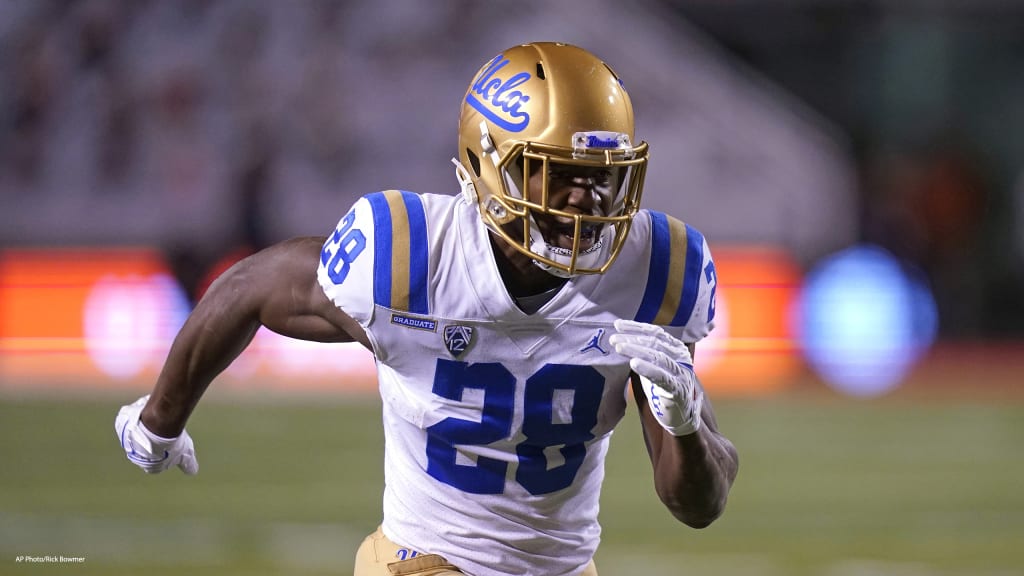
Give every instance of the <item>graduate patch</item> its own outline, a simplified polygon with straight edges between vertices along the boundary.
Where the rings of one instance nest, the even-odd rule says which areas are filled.
[[[391,323],[411,328],[428,331],[436,331],[437,324],[434,320],[426,318],[422,318],[393,313],[391,317]]]

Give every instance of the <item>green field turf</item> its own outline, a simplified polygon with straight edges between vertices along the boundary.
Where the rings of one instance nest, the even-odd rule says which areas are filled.
[[[948,401],[801,399],[790,397],[716,402],[721,426],[740,448],[741,468],[726,515],[706,530],[696,531],[674,522],[656,500],[635,414],[630,413],[613,438],[601,514],[605,535],[596,561],[602,576],[659,574],[736,575],[983,575],[1024,574],[1024,406],[1018,402],[960,405]],[[120,403],[134,398],[67,401],[0,398],[0,574],[123,575],[271,575],[350,574],[354,547],[379,521],[382,455],[378,404],[366,401],[236,401],[217,395],[200,405],[189,427],[197,445],[201,473],[193,479],[176,472],[148,477],[124,459],[113,434],[113,418]],[[85,557],[83,564],[16,563],[18,555]]]

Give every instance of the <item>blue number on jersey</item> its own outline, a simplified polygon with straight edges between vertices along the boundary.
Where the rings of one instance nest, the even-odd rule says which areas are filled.
[[[515,447],[519,463],[515,479],[532,494],[539,495],[561,490],[571,485],[582,464],[586,451],[585,442],[593,438],[592,430],[596,425],[605,382],[601,374],[589,366],[547,364],[526,380],[523,431],[526,438]],[[460,400],[466,387],[485,391],[481,421],[449,417],[428,428],[427,456],[428,475],[466,492],[481,494],[498,494],[503,493],[507,463],[480,455],[475,466],[456,463],[457,445],[485,445],[506,438],[511,431],[514,408],[515,377],[500,363],[471,364],[438,358],[432,392],[450,400]],[[568,423],[553,422],[553,408],[556,389],[573,392],[573,401]],[[544,449],[559,446],[565,463],[549,469]]]
[[[710,294],[710,300],[708,309],[707,322],[710,323],[713,319],[715,315],[716,297],[717,281],[717,277],[713,261],[709,261],[704,270],[704,274],[707,281],[711,287]]]
[[[365,236],[360,230],[352,228],[355,218],[355,211],[350,211],[343,219],[328,242],[324,246],[321,253],[321,263],[327,267],[328,275],[335,284],[342,284],[349,273],[351,265],[359,254],[364,250],[366,242]],[[331,249],[337,249],[332,255]]]
[[[441,481],[467,492],[479,494],[497,494],[503,491],[507,462],[479,456],[476,467],[456,463],[456,444],[488,445],[505,437],[510,433],[514,406],[515,377],[500,363],[484,363],[472,364],[439,359],[436,366],[433,393],[448,399],[458,401],[466,388],[484,389],[484,405],[480,422],[450,417],[428,428],[427,454],[428,458],[428,474]]]
[[[591,366],[547,364],[526,381],[523,432],[527,438],[517,446],[519,465],[516,476],[517,481],[533,495],[545,494],[566,488],[572,484],[586,454],[585,442],[593,438],[592,430],[597,425],[598,411],[604,386],[604,377]],[[572,390],[573,401],[569,423],[552,423],[555,390]],[[560,445],[565,464],[548,470],[544,448]]]

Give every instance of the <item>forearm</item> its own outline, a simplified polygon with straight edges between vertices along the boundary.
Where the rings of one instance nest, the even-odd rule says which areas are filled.
[[[707,426],[690,435],[674,437],[655,424],[645,429],[650,444],[656,491],[661,500],[676,518],[690,526],[697,528],[705,527],[719,517],[724,510],[728,494],[738,469],[738,455],[730,441]]]

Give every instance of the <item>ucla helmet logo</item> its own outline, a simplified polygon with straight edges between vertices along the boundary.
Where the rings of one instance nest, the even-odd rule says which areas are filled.
[[[466,102],[493,123],[510,132],[520,132],[530,123],[530,115],[519,108],[531,99],[517,88],[532,78],[531,73],[521,72],[504,79],[500,73],[511,61],[500,54],[492,60],[481,72],[474,81],[466,95]]]

